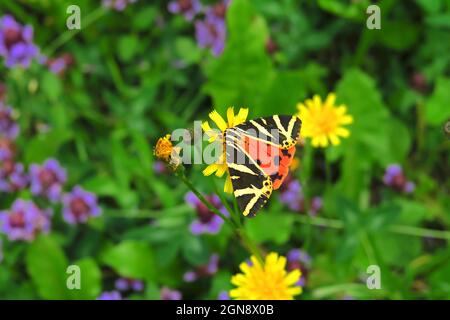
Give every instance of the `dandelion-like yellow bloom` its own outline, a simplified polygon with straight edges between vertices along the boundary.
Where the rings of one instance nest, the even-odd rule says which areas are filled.
[[[216,125],[220,132],[212,129],[208,121],[202,122],[202,128],[208,137],[210,143],[217,141],[223,142],[223,132],[228,128],[230,128],[240,124],[246,121],[248,114],[248,108],[240,108],[239,112],[235,115],[233,106],[227,109],[227,121],[215,110],[210,113],[209,117]],[[218,177],[222,177],[226,172],[228,175],[224,187],[224,191],[228,193],[232,193],[233,189],[231,180],[226,162],[225,149],[227,148],[223,147],[223,153],[218,158],[216,162],[207,166],[203,171],[204,176],[208,176],[214,173]]]
[[[168,134],[167,135],[161,138],[159,138],[154,149],[154,153],[156,157],[170,164],[176,168],[180,163],[179,152],[180,152],[180,148],[176,147],[174,147],[172,141],[170,140],[172,135]]]
[[[266,256],[264,266],[252,255],[251,260],[252,264],[250,265],[246,262],[240,263],[240,268],[243,273],[237,274],[232,277],[231,283],[237,286],[237,288],[230,290],[230,297],[235,299],[244,300],[292,300],[295,295],[299,295],[302,291],[302,287],[295,285],[300,279],[301,273],[298,269],[288,272],[285,270],[286,266],[286,258],[273,252]]]
[[[298,115],[302,121],[301,137],[312,138],[312,147],[327,147],[329,144],[336,145],[340,144],[340,137],[346,138],[350,135],[350,131],[342,126],[353,123],[353,116],[346,114],[347,110],[346,105],[335,106],[336,95],[331,92],[323,103],[320,96],[316,95],[311,99],[306,99],[305,104],[299,103],[297,107],[299,111]]]

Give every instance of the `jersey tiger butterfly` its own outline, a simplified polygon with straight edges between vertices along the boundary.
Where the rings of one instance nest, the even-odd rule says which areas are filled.
[[[262,208],[270,197],[273,191],[279,188],[288,174],[289,168],[295,153],[296,143],[300,133],[301,121],[297,116],[275,115],[270,117],[266,117],[248,121],[233,127],[224,130],[224,140],[226,155],[226,161],[238,206],[244,216],[252,217]]]

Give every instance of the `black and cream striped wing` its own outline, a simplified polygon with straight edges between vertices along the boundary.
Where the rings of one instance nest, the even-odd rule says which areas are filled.
[[[269,143],[283,149],[288,149],[295,145],[300,135],[301,121],[297,116],[287,115],[273,115],[275,116],[266,117],[248,121],[234,127],[238,131],[242,134],[252,137],[266,143]]]
[[[240,144],[241,134],[232,128],[226,130],[225,136],[226,154],[226,160],[233,188],[233,192],[239,208],[244,216],[253,217],[265,204],[269,198],[272,192],[272,181],[270,177],[264,173],[255,160],[251,158],[244,148]]]

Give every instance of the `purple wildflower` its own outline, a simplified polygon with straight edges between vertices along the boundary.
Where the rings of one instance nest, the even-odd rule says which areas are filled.
[[[7,89],[5,84],[1,82],[0,83],[0,103],[5,100],[6,97],[6,93]]]
[[[321,197],[317,196],[316,196],[312,198],[310,208],[310,213],[313,215],[315,215],[322,209],[323,205],[323,201]]]
[[[13,140],[16,138],[19,133],[19,127],[17,123],[14,118],[14,112],[12,108],[5,106],[0,102],[0,136],[6,137],[7,138]]]
[[[196,235],[203,234],[203,233],[216,234],[219,232],[224,221],[217,215],[208,209],[197,197],[194,193],[190,192],[185,195],[186,202],[192,206],[197,211],[198,218],[191,223],[190,228],[192,233]],[[222,204],[218,196],[216,195],[209,195],[204,198],[222,213],[226,216],[230,216],[228,212]]]
[[[98,298],[97,296],[97,300],[122,300],[122,297],[120,292],[116,291],[111,291],[109,292],[103,292]]]
[[[224,20],[220,20],[207,15],[203,21],[196,21],[195,25],[196,31],[196,37],[199,47],[204,48],[211,48],[213,55],[217,56],[221,55],[223,51],[225,46],[226,34],[226,25]]]
[[[294,179],[290,176],[288,176],[281,187],[280,201],[293,211],[298,212],[305,212],[305,205],[307,200],[305,199],[300,182]],[[323,205],[323,202],[321,197],[316,196],[311,199],[309,209],[309,214],[316,215],[321,209]]]
[[[42,232],[45,233],[49,232],[50,228],[50,220],[51,210],[44,211],[40,209],[31,201],[25,201],[18,198],[13,204],[10,210],[0,212],[1,231],[7,235],[10,240],[14,241],[19,240],[32,241],[38,233]]]
[[[0,167],[0,192],[4,192],[8,193],[15,192],[22,190],[27,186],[28,182],[28,178],[25,173],[23,164],[19,163],[15,163],[13,160],[9,159],[3,162]]]
[[[230,300],[230,297],[228,292],[226,291],[221,291],[218,296],[218,299],[216,300]]]
[[[15,150],[16,150],[14,142],[10,139],[6,138],[0,136],[0,160],[3,161],[14,158],[15,154]]]
[[[201,12],[202,8],[201,4],[199,0],[175,0],[168,3],[168,11],[174,14],[182,14],[185,18],[186,20],[191,21],[192,21],[195,16],[200,12]]]
[[[115,281],[115,288],[120,291],[126,291],[130,290],[135,291],[142,291],[144,287],[144,285],[142,281],[133,279],[125,278],[120,278]]]
[[[65,221],[71,224],[84,223],[87,221],[90,216],[98,216],[101,214],[101,210],[97,203],[97,198],[95,194],[88,192],[84,190],[81,187],[77,186],[73,188],[72,192],[63,196],[63,217]]]
[[[390,164],[386,169],[383,179],[384,184],[398,191],[401,191],[407,193],[411,193],[415,190],[415,185],[412,181],[407,181],[406,177],[401,166],[397,164]]]
[[[67,53],[64,54],[54,59],[49,59],[45,61],[45,63],[48,67],[51,72],[58,75],[62,75],[66,70],[74,61],[73,56]]]
[[[0,56],[5,57],[5,64],[7,68],[11,68],[15,66],[19,65],[25,68],[29,67],[32,59],[37,57],[39,53],[38,47],[33,42],[33,29],[31,25],[21,26],[11,15],[4,15],[0,20]]]
[[[208,277],[214,275],[217,271],[218,269],[219,257],[217,254],[212,254],[208,263],[208,264],[196,267],[195,270],[191,270],[185,273],[183,277],[184,281],[188,282],[192,282],[202,277]]]
[[[123,11],[128,5],[136,2],[138,0],[103,0],[102,3],[102,4],[104,7],[109,9],[113,9],[117,11]]]
[[[62,168],[57,160],[53,159],[49,159],[41,166],[34,164],[30,165],[30,188],[33,195],[38,195],[47,197],[50,201],[55,202],[59,200],[61,195],[62,188],[67,179],[66,171]]]
[[[166,168],[165,164],[161,161],[158,160],[153,163],[153,168],[154,172],[158,174],[162,174],[166,172]]]
[[[182,299],[182,295],[180,291],[169,289],[171,288],[166,287],[162,287],[160,294],[161,300],[180,300]]]
[[[293,249],[287,253],[287,269],[290,271],[297,269],[301,271],[302,275],[296,285],[303,286],[306,284],[306,278],[311,265],[312,260],[309,254],[304,251],[300,249]]]

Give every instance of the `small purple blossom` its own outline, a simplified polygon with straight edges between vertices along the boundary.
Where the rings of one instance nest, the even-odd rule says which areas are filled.
[[[0,136],[13,140],[18,136],[19,132],[19,127],[16,121],[15,120],[14,112],[12,108],[7,106],[4,106],[1,101],[0,104]]]
[[[304,251],[300,249],[293,249],[287,253],[287,269],[290,271],[297,269],[301,271],[302,275],[296,285],[303,286],[306,284],[306,279],[308,271],[311,267],[312,260],[310,255]]]
[[[201,21],[196,21],[195,25],[196,31],[196,36],[197,42],[199,47],[204,48],[211,48],[213,55],[217,56],[221,55],[223,51],[225,46],[226,34],[226,25],[225,21],[214,18],[209,15],[205,17],[205,19]]]
[[[202,8],[201,4],[199,0],[175,0],[168,3],[168,10],[170,13],[177,14],[182,14],[185,18],[188,21],[192,21],[197,14],[201,12]]]
[[[51,211],[48,210],[44,211],[40,209],[31,201],[26,201],[18,198],[13,204],[9,211],[0,211],[0,220],[1,232],[5,233],[11,241],[21,240],[30,241],[34,240],[36,235],[41,232],[48,233],[50,229],[50,221]]]
[[[138,0],[103,0],[102,3],[102,4],[104,7],[109,9],[113,9],[117,11],[123,11],[128,5],[136,2]]]
[[[226,291],[221,291],[218,296],[217,300],[230,300],[230,297],[228,292]]]
[[[31,25],[22,26],[10,15],[4,15],[0,20],[0,56],[5,57],[5,64],[8,69],[17,66],[21,66],[25,68],[28,68],[32,60],[37,57],[39,53],[39,49],[33,42],[33,29]]]
[[[120,292],[116,291],[111,291],[109,292],[105,292],[101,293],[101,295],[95,300],[122,300],[122,296]]]
[[[62,188],[67,179],[67,175],[65,169],[61,167],[58,161],[54,159],[49,159],[41,166],[34,164],[30,165],[30,188],[33,195],[38,195],[47,197],[50,201],[55,202],[59,200],[62,192]]]
[[[97,198],[95,194],[88,192],[84,190],[81,187],[77,186],[72,190],[72,192],[63,196],[63,216],[64,220],[70,224],[85,223],[90,216],[96,217],[101,214],[101,210],[97,203]]]
[[[182,295],[180,291],[169,289],[171,288],[166,287],[162,287],[160,294],[161,300],[180,300],[182,299]]]
[[[218,269],[219,257],[217,254],[212,254],[208,263],[208,264],[196,267],[195,270],[191,270],[185,273],[183,277],[184,281],[187,282],[193,282],[202,277],[208,277],[214,275],[217,271]]]
[[[27,186],[28,182],[28,178],[25,172],[23,164],[19,163],[15,163],[12,159],[5,159],[0,165],[0,192],[4,192],[9,193],[16,192],[22,190]]]
[[[281,187],[280,201],[286,205],[290,210],[297,212],[306,212],[305,206],[307,203],[303,193],[303,190],[300,182],[294,179],[290,176],[288,176]],[[311,199],[309,209],[309,214],[316,215],[322,208],[323,204],[322,197],[316,196]]]
[[[142,291],[144,287],[144,285],[142,281],[133,279],[125,278],[120,278],[115,281],[115,288],[120,291],[130,291],[128,290],[137,291]]]
[[[153,163],[153,168],[154,172],[158,174],[162,174],[166,172],[166,166],[163,162],[158,160]]]
[[[46,59],[45,62],[51,72],[58,75],[62,75],[71,64],[73,64],[73,59],[72,55],[66,53],[56,58],[50,59]]]
[[[415,184],[407,179],[405,175],[401,166],[397,164],[390,164],[386,169],[383,179],[384,184],[398,191],[408,193],[412,193],[415,188]]]
[[[192,206],[197,212],[198,218],[191,223],[190,228],[191,232],[196,235],[207,233],[212,234],[217,234],[220,230],[223,222],[222,218],[211,211],[200,201],[194,193],[190,192],[185,195],[186,202]],[[222,213],[226,216],[230,216],[228,212],[221,202],[217,195],[209,195],[204,198]]]

